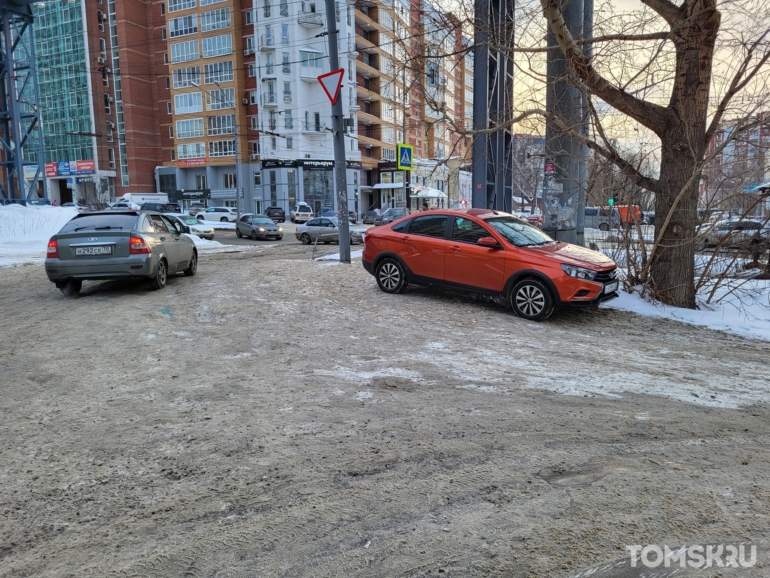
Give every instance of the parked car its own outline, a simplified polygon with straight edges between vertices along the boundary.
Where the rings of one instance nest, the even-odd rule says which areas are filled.
[[[66,202],[68,203],[64,203],[60,206],[70,208],[75,208],[79,213],[84,212],[90,211],[90,208],[88,206],[80,204],[73,202]]]
[[[48,277],[64,295],[75,296],[80,292],[83,280],[103,280],[134,277],[145,277],[151,279],[153,289],[161,289],[166,285],[169,274],[183,272],[187,276],[196,275],[198,258],[194,242],[188,237],[167,217],[158,213],[114,210],[110,212],[97,212],[78,214],[48,241],[45,269]]]
[[[327,217],[335,217],[336,213],[333,207],[327,206],[322,206],[321,209],[320,216]]]
[[[402,218],[389,225],[367,231],[362,261],[365,269],[374,276],[381,290],[388,293],[402,293],[410,283],[468,291],[505,299],[520,317],[536,321],[547,319],[556,307],[597,307],[601,302],[617,297],[618,284],[616,263],[600,253],[575,245],[555,241],[539,229],[512,215],[484,209],[446,209],[420,213]]]
[[[599,229],[603,231],[609,231],[611,227],[611,212],[599,207],[585,207],[584,214],[584,228]]]
[[[276,225],[274,221],[265,215],[245,214],[236,222],[236,234],[238,238],[245,236],[250,237],[252,240],[273,238],[280,241],[283,237],[283,228]]]
[[[380,211],[377,209],[369,210],[365,212],[362,216],[362,224],[373,224],[376,218],[380,215]]]
[[[541,214],[528,214],[525,218],[526,221],[532,225],[542,229],[543,221]]]
[[[265,215],[270,218],[274,221],[284,223],[285,221],[285,212],[283,208],[279,207],[274,207],[272,206],[265,209]]]
[[[209,240],[213,240],[215,236],[215,230],[209,225],[205,225],[195,218],[188,215],[165,213],[164,215],[173,221],[185,233],[195,235],[200,238],[203,238]]]
[[[172,203],[143,203],[140,207],[141,210],[146,210],[155,211],[163,213],[180,213],[181,210],[178,204]]]
[[[205,203],[196,201],[191,203],[188,212],[191,216],[195,216],[206,209]]]
[[[349,211],[348,214],[348,218],[350,223],[353,224],[357,224],[357,217],[355,212],[353,211]]]
[[[339,234],[338,221],[337,217],[318,217],[310,220],[305,224],[297,226],[295,234],[296,238],[306,245],[313,243],[316,239],[320,242],[327,244],[334,242],[339,242]],[[364,231],[351,228],[349,231],[351,244],[359,243],[363,243],[363,239]]]
[[[226,222],[234,222],[237,218],[237,209],[232,207],[211,207],[203,211],[197,213],[195,217],[200,220]]]
[[[767,226],[760,221],[732,219],[718,222],[707,223],[698,228],[696,242],[696,250],[702,250],[708,247],[722,247],[729,248],[757,246],[769,243],[769,232]]]
[[[111,211],[118,211],[135,210],[139,210],[140,206],[136,203],[128,202],[120,201],[122,202],[117,202],[109,206],[104,210]]]
[[[376,226],[384,225],[392,222],[407,215],[408,213],[407,209],[403,208],[388,208],[382,213],[376,217],[373,224]]]
[[[311,219],[315,216],[310,206],[304,203],[299,203],[292,208],[290,212],[290,220],[295,223],[305,222]]]

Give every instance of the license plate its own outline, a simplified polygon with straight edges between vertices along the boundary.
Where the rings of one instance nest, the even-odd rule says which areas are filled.
[[[99,255],[112,254],[112,246],[92,246],[90,247],[81,247],[75,248],[75,256],[90,255]]]
[[[605,285],[604,289],[604,293],[606,294],[614,292],[618,289],[618,281]]]

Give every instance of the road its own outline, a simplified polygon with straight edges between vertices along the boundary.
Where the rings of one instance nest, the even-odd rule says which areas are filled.
[[[769,576],[770,442],[767,377],[770,345],[692,326],[610,310],[559,312],[542,325],[523,321],[496,304],[459,295],[412,288],[402,295],[384,295],[359,263],[310,262],[309,249],[288,238],[281,244],[266,242],[235,252],[202,256],[197,277],[173,277],[164,290],[153,292],[142,282],[85,283],[80,299],[64,299],[37,265],[2,269],[0,284],[3,345],[0,426],[0,577],[206,576],[498,576],[567,577],[590,571],[601,577],[664,576],[630,566],[625,546],[756,543],[760,564],[749,571],[713,568],[696,576]]]

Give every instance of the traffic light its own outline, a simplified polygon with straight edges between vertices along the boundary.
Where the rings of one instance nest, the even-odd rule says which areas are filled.
[[[614,197],[612,197],[608,199],[608,206],[613,208],[615,201]]]
[[[517,154],[517,162],[520,164],[524,164],[526,160],[526,149],[523,147],[518,149]]]

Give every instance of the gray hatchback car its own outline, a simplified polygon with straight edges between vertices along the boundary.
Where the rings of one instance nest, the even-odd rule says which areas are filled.
[[[105,280],[134,277],[143,277],[151,279],[153,289],[161,289],[166,285],[169,274],[182,272],[187,276],[196,275],[198,256],[194,242],[180,231],[170,219],[156,212],[130,211],[80,213],[66,224],[48,243],[45,267],[47,276],[65,295],[74,296],[80,292],[83,280]]]
[[[245,214],[236,223],[236,234],[238,238],[245,236],[249,237],[254,240],[261,239],[268,239],[272,238],[278,240],[283,239],[283,228],[279,226],[269,217],[265,215]]]

